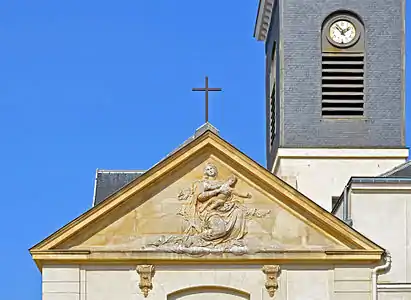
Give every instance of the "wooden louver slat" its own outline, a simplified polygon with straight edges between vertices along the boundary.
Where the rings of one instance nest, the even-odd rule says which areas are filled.
[[[323,53],[322,60],[322,116],[341,117],[362,116],[364,113],[364,56],[359,54],[339,54]]]

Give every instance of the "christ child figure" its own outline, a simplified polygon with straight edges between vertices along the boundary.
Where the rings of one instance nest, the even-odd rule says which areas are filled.
[[[232,199],[233,196],[235,196],[243,198],[251,198],[251,194],[249,193],[244,194],[242,193],[237,192],[234,187],[237,182],[237,177],[233,175],[231,175],[219,188],[218,190],[219,192],[217,196],[209,200],[206,205],[205,204],[200,212],[204,211],[208,206],[210,211],[211,210],[212,210],[222,206],[228,201]]]

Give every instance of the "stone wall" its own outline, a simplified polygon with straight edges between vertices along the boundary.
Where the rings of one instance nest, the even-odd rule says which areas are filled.
[[[411,191],[411,185],[391,184],[353,184],[350,199],[351,202],[349,206],[353,227],[382,247],[390,252],[392,256],[392,262],[390,270],[386,273],[379,276],[379,283],[409,283],[411,280],[411,250],[409,246],[410,242],[411,218],[411,206],[409,202]]]
[[[262,271],[262,265],[240,265],[236,266],[194,265],[162,265],[157,267],[152,282],[153,288],[148,294],[147,299],[171,299],[175,300],[208,299],[222,300],[233,299],[267,300],[272,299],[280,300],[311,299],[321,300],[336,299],[370,299],[371,291],[371,272],[369,266],[364,267],[356,266],[299,266],[283,265],[278,280],[278,287],[274,299],[270,297],[265,286],[267,276]],[[92,265],[75,266],[52,265],[43,267],[43,300],[141,300],[145,298],[139,286],[140,276],[136,271],[136,266]]]
[[[42,300],[80,300],[80,294],[85,294],[85,287],[84,283],[86,278],[81,276],[81,274],[84,275],[84,270],[82,273],[80,266],[76,265],[49,265],[43,267],[42,274]]]
[[[294,178],[296,189],[327,210],[331,212],[332,197],[341,195],[345,186],[352,176],[377,176],[387,171],[404,162],[408,156],[408,150],[396,149],[279,149],[277,160],[273,170],[273,173],[281,178]]]

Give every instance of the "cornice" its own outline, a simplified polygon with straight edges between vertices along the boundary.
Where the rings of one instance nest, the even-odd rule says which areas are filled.
[[[123,264],[149,264],[162,265],[185,264],[199,264],[203,265],[224,264],[228,264],[232,265],[239,264],[243,265],[268,264],[328,264],[373,264],[380,261],[383,251],[381,250],[354,250],[349,249],[345,250],[326,251],[322,250],[317,251],[313,250],[277,250],[244,257],[236,256],[231,256],[211,257],[206,259],[197,257],[187,256],[176,254],[169,254],[139,251],[84,251],[62,250],[30,251],[40,271],[45,264]]]
[[[266,39],[270,24],[271,20],[272,12],[274,4],[276,0],[260,0],[258,10],[255,26],[254,33],[254,37],[259,41],[265,41]]]

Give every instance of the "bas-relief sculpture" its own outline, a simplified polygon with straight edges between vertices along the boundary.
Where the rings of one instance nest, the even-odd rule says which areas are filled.
[[[313,250],[344,248],[320,232],[303,222],[256,187],[251,185],[225,166],[216,161],[199,164],[189,172],[182,175],[176,175],[177,180],[158,187],[158,191],[136,207],[84,241],[72,243],[71,249],[83,249],[113,251],[117,250],[150,253],[176,253],[182,255],[196,256],[229,254],[238,255],[270,254],[277,251],[306,249]]]
[[[270,210],[262,211],[255,209],[250,209],[238,199],[252,197],[251,193],[242,193],[236,190],[235,186],[238,180],[235,175],[231,175],[224,181],[217,180],[218,168],[209,162],[204,169],[204,177],[203,179],[193,183],[191,187],[180,192],[178,196],[179,200],[187,202],[177,214],[183,218],[184,226],[184,230],[182,235],[177,235],[163,236],[155,242],[150,244],[144,248],[157,250],[195,255],[211,253],[223,253],[244,254],[250,252],[243,238],[247,235],[247,223],[250,218],[263,218],[270,214]]]

